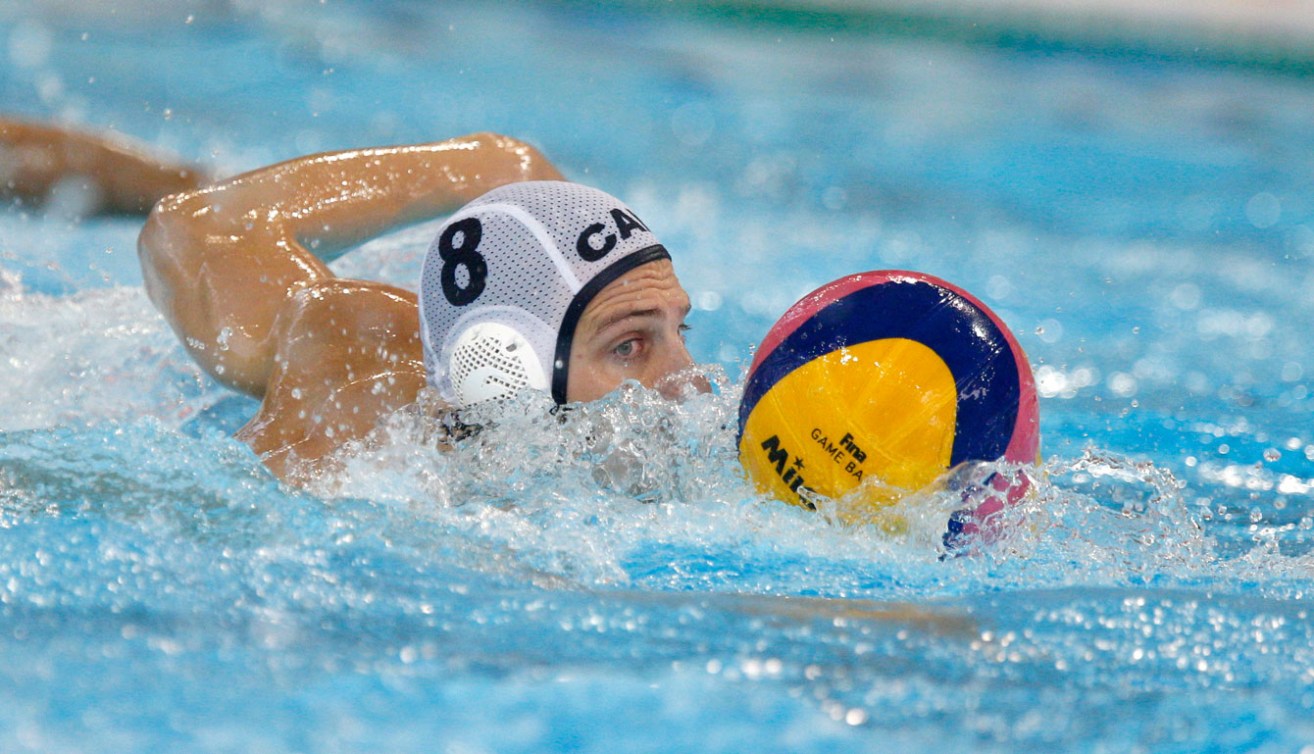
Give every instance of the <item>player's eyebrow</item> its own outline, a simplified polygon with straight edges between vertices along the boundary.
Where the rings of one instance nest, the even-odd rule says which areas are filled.
[[[662,313],[661,308],[652,307],[638,310],[625,310],[619,311],[607,317],[598,324],[597,331],[601,332],[618,323],[630,318],[659,317]],[[682,306],[681,315],[682,320],[689,315],[692,310],[692,304]]]
[[[600,322],[597,328],[599,332],[603,331],[618,323],[631,318],[655,317],[660,315],[660,310],[655,308],[638,310],[624,310],[617,312]]]

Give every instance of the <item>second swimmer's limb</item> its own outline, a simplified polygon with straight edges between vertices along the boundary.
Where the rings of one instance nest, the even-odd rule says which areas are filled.
[[[196,167],[156,155],[125,139],[100,135],[49,125],[0,118],[0,199],[43,204],[62,191],[73,194],[75,207],[84,214],[145,214],[161,197],[197,188],[209,179]]]
[[[539,152],[521,141],[493,134],[477,134],[438,143],[345,151],[310,156],[259,169],[200,190],[171,197],[156,206],[138,239],[146,290],[198,363],[223,383],[256,396],[264,396],[281,353],[273,324],[302,288],[314,288],[334,277],[324,262],[357,243],[403,225],[446,214],[491,189],[514,181],[561,178],[559,173]],[[358,341],[350,327],[325,317],[307,325],[324,329],[322,336],[349,345]]]

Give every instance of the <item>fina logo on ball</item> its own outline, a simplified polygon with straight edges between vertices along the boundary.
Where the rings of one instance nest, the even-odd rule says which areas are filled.
[[[842,438],[838,446],[831,444],[820,428],[814,428],[811,433],[812,439],[818,443],[822,448],[837,464],[841,463],[846,451],[853,458],[844,466],[844,470],[860,481],[863,476],[863,470],[857,466],[868,459],[866,453],[858,446],[852,433],[846,433]]]

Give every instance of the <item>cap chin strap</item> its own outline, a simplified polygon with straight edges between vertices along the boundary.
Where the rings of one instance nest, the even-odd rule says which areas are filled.
[[[568,371],[575,330],[585,309],[601,290],[624,274],[646,263],[663,259],[670,259],[669,252],[660,244],[655,244],[639,250],[619,259],[587,282],[575,295],[566,311],[559,331],[551,381],[551,391],[554,402],[559,405],[567,404]]]

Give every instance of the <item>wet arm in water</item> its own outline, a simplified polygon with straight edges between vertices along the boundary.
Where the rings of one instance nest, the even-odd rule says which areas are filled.
[[[157,156],[127,141],[53,126],[0,118],[0,199],[43,204],[53,198],[67,203],[70,210],[78,214],[144,214],[161,198],[170,194],[194,189],[206,182],[207,176],[195,167]]]
[[[522,180],[560,178],[555,168],[533,148],[517,140],[492,134],[478,134],[437,143],[325,153],[285,162],[240,175],[199,190],[170,197],[154,208],[138,240],[146,290],[198,363],[226,385],[262,397],[276,365],[275,319],[291,319],[296,311],[340,287],[325,263],[361,241],[410,223],[443,215],[499,184]],[[414,306],[414,295],[372,282],[369,287],[387,289],[382,306]],[[360,295],[364,281],[350,281],[351,295]]]
[[[533,148],[516,140],[486,133],[438,143],[322,154],[278,164],[161,201],[151,213],[138,241],[147,292],[198,363],[223,383],[263,399],[259,412],[239,433],[277,475],[292,482],[316,473],[319,462],[344,443],[365,436],[385,414],[414,401],[425,382],[415,294],[377,282],[335,278],[325,262],[361,241],[405,224],[446,214],[496,186],[515,181],[560,178],[560,173]]]

